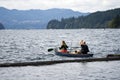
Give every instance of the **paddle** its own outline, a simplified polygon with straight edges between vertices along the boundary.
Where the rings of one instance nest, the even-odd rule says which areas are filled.
[[[53,48],[49,48],[48,51],[49,52],[55,50]]]
[[[73,48],[81,48],[79,47],[70,47]]]

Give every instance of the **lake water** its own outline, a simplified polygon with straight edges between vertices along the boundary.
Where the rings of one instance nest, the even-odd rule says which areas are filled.
[[[81,40],[85,40],[89,46],[90,52],[94,54],[93,58],[94,57],[104,57],[108,54],[113,54],[120,53],[120,29],[76,29],[70,30],[68,29],[64,30],[60,29],[62,30],[0,30],[0,63],[10,63],[36,61],[45,61],[70,59],[74,59],[75,58],[70,58],[55,56],[54,51],[48,52],[47,49],[52,48],[59,47],[61,43],[62,39],[63,41],[64,39],[69,47],[74,47],[79,46],[80,39]],[[38,67],[32,66],[22,67],[18,67],[0,68],[0,79],[5,80],[17,80],[15,79],[24,80],[63,80],[112,80],[116,80],[120,79],[120,76],[117,74],[120,74],[120,70],[119,65],[120,67],[120,61],[114,61],[110,62],[100,62],[80,63],[69,63],[61,64],[46,66],[36,66]]]
[[[1,68],[0,69],[0,80],[119,80],[120,78],[120,61],[112,61],[110,62],[96,62],[80,63],[68,63],[60,64],[45,66],[34,66],[18,67]]]

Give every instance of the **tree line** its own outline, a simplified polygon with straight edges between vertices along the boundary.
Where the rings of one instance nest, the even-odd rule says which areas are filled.
[[[120,28],[120,8],[118,8],[116,9],[109,10],[105,11],[101,11],[100,13],[100,11],[93,13],[90,14],[86,16],[80,16],[76,18],[77,17],[64,18],[63,17],[60,21],[56,19],[49,21],[47,25],[47,29],[73,29],[88,28]]]

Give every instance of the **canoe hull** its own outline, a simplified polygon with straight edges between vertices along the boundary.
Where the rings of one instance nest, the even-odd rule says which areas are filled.
[[[71,54],[67,53],[55,52],[55,54],[59,56],[72,57],[93,57],[93,54]]]

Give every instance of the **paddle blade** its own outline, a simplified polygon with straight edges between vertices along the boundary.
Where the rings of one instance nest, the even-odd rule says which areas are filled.
[[[49,51],[47,52],[49,52],[55,49],[51,48],[47,50]]]

